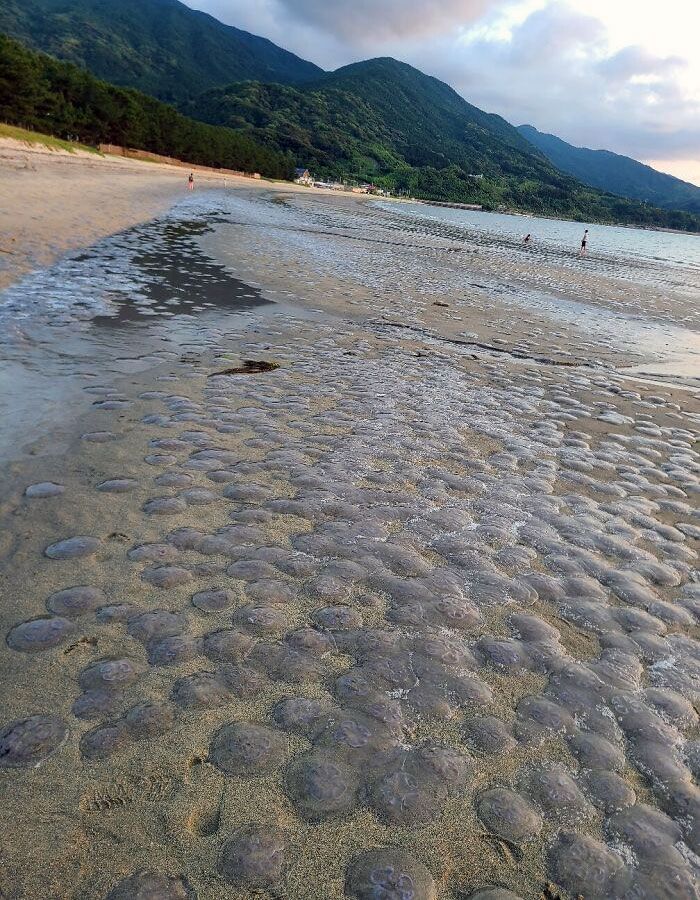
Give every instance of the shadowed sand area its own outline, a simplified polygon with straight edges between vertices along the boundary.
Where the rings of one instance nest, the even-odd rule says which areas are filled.
[[[582,262],[549,244],[528,255],[516,242],[422,217],[402,208],[307,192],[241,186],[187,197],[160,218],[97,243],[15,283],[0,296],[0,312],[12,325],[3,338],[3,412],[16,437],[3,443],[0,549],[3,702],[0,720],[0,786],[5,819],[0,894],[15,898],[287,898],[383,900],[695,898],[700,854],[698,687],[700,423],[696,273],[601,252]]]

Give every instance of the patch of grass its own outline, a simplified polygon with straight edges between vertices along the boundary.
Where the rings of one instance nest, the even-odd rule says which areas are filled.
[[[2,123],[0,123],[0,138],[4,137],[26,142],[30,144],[39,144],[55,150],[63,150],[71,153],[80,150],[98,155],[102,155],[97,148],[86,145],[80,143],[63,140],[52,136],[18,127]]]

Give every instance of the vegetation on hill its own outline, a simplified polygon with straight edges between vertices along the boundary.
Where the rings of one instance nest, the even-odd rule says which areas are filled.
[[[0,4],[0,30],[33,48],[89,69],[94,75],[117,85],[137,88],[164,101],[178,103],[211,87],[247,79],[295,83],[321,75],[321,69],[264,39],[224,24],[175,0],[3,0]]]
[[[207,122],[227,125],[276,150],[291,153],[298,164],[323,177],[362,180],[425,199],[482,204],[487,208],[507,208],[567,218],[700,230],[700,217],[688,213],[660,210],[589,187],[558,170],[505,120],[475,108],[444,83],[394,59],[377,59],[348,66],[300,87],[247,81],[207,91],[185,107],[190,114]]]
[[[0,121],[67,139],[79,140],[87,144],[110,143],[134,147],[177,158],[195,164],[259,172],[273,177],[288,178],[294,168],[291,157],[259,145],[249,136],[224,127],[209,125],[189,119],[168,105],[131,89],[118,88],[101,81],[82,69],[30,50],[0,34]]]
[[[574,146],[553,135],[540,132],[531,125],[521,125],[517,130],[550,160],[559,169],[570,174],[586,184],[625,197],[641,200],[663,208],[680,210],[700,214],[700,187],[659,171],[634,159],[605,150],[595,150]]]

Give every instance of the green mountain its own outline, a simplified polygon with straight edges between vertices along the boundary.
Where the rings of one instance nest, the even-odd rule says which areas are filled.
[[[299,86],[245,82],[208,90],[184,107],[191,116],[239,130],[276,150],[290,152],[300,166],[307,167],[318,176],[369,181],[426,199],[483,204],[487,208],[505,207],[545,214],[586,220],[626,222],[700,231],[700,219],[684,213],[662,211],[594,189],[559,171],[512,126],[499,116],[488,114],[468,103],[444,83],[396,60],[385,58],[353,64]]]
[[[291,158],[258,144],[247,135],[221,126],[214,126],[187,118],[172,107],[135,90],[116,87],[99,80],[84,69],[28,49],[18,42],[0,34],[0,121],[64,138],[77,139],[88,144],[110,143],[139,148],[192,163],[259,173],[281,178],[289,178],[294,168]]]
[[[473,175],[495,178],[506,174],[515,180],[529,176],[561,182],[561,175],[504,120],[471,106],[446,84],[394,59],[384,58],[349,65],[301,87],[245,82],[207,91],[187,105],[188,112],[208,121],[248,130],[266,143],[292,150],[299,163],[326,175],[372,179],[394,170],[417,168],[443,170],[454,166],[454,176],[462,179],[472,192],[483,193]]]
[[[679,209],[694,213],[700,213],[700,187],[659,171],[634,159],[605,150],[595,150],[574,146],[553,135],[541,132],[529,125],[521,125],[517,131],[537,148],[559,169],[572,175],[584,183],[621,196],[645,201],[666,209]]]
[[[165,101],[178,103],[211,87],[248,79],[296,83],[320,76],[323,70],[262,38],[223,24],[207,14],[193,10],[177,0],[1,0],[0,5],[0,30],[33,48],[86,68],[98,77],[118,85],[136,88]]]

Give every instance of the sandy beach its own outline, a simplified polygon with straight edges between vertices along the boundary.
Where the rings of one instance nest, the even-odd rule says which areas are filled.
[[[700,868],[699,630],[700,356],[696,269],[594,247],[588,260],[544,237],[530,253],[514,235],[463,225],[431,210],[285,186],[202,177],[188,197],[181,169],[39,153],[24,167],[16,148],[1,158],[2,268],[1,415],[8,426],[1,447],[0,532],[3,703],[0,713],[0,787],[5,817],[0,896],[49,900],[279,898],[294,900],[577,900],[696,898]]]
[[[54,150],[42,145],[0,137],[0,167],[3,177],[0,187],[0,212],[3,224],[0,228],[0,289],[38,266],[48,265],[65,252],[87,246],[99,239],[150,219],[163,212],[186,191],[188,170],[174,166],[139,161],[77,150],[72,153]],[[197,170],[197,186],[220,185],[223,181],[249,183],[249,179],[220,175],[213,171]]]

